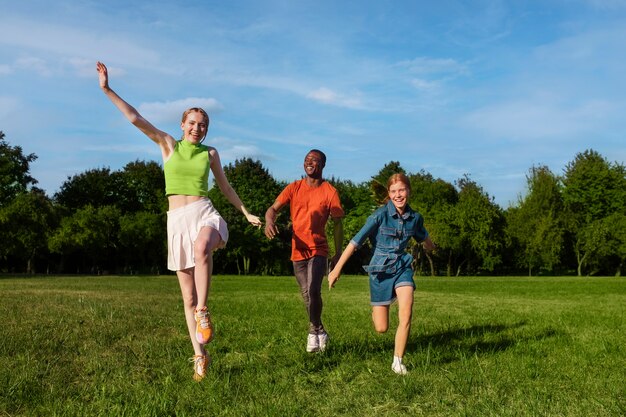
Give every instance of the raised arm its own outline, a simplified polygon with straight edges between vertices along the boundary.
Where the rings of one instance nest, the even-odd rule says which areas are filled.
[[[99,77],[99,84],[104,93],[128,120],[158,145],[161,149],[164,160],[168,158],[175,146],[176,140],[168,134],[156,128],[148,121],[132,106],[121,98],[115,91],[110,88],[109,83],[108,71],[106,65],[101,62],[97,62],[96,67]]]
[[[262,223],[259,217],[249,213],[239,197],[228,181],[223,170],[218,152],[215,148],[211,147],[209,148],[210,160],[210,166],[215,178],[216,183],[221,191],[230,203],[236,208],[243,213],[247,220],[254,226],[260,227]]]

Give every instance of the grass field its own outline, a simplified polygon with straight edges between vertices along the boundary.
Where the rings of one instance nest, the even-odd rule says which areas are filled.
[[[209,374],[200,384],[193,381],[190,359],[192,351],[185,329],[178,285],[175,277],[88,277],[0,278],[0,416],[337,416],[626,416],[626,278],[512,277],[418,278],[412,332],[405,360],[410,372],[405,378],[390,372],[394,331],[379,336],[371,329],[367,277],[344,276],[333,291],[324,290],[324,321],[332,342],[325,353],[311,354],[304,352],[307,324],[294,278],[215,276],[209,300],[218,338],[209,346],[213,359]]]

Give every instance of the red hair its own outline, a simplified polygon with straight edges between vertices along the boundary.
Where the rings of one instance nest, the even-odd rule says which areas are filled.
[[[401,173],[397,173],[390,176],[387,182],[387,194],[384,199],[383,204],[384,204],[388,203],[390,199],[388,193],[391,186],[398,182],[400,182],[404,184],[410,195],[411,189],[410,182],[408,177],[405,174]]]
[[[387,184],[387,191],[389,191],[390,187],[394,184],[398,182],[402,182],[406,187],[409,192],[411,191],[411,187],[409,179],[405,174],[401,173],[397,173],[395,174],[394,174],[388,179]]]

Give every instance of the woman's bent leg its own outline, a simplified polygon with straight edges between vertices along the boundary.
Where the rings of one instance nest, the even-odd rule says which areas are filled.
[[[389,305],[377,305],[372,307],[372,319],[375,330],[379,333],[384,333],[388,330],[389,322]]]

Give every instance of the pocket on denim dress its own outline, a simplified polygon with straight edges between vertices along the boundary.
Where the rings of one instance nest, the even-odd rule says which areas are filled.
[[[379,230],[379,235],[377,239],[377,246],[380,248],[389,248],[393,249],[397,239],[398,235],[398,230],[393,227],[387,227],[381,226]]]
[[[397,266],[398,255],[393,253],[375,253],[372,257],[370,264],[363,267],[365,271],[371,274],[377,274],[382,273],[393,274],[396,272]]]

